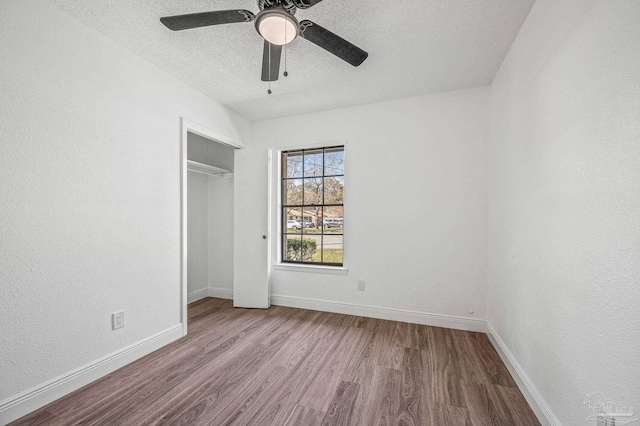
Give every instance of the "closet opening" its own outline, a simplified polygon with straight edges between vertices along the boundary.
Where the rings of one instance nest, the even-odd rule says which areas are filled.
[[[187,333],[187,304],[208,297],[232,298],[234,273],[233,267],[234,235],[234,163],[235,151],[241,146],[235,146],[221,138],[209,135],[199,127],[194,131],[187,124],[183,127],[182,144],[182,255],[181,267],[182,271],[182,312],[183,334]]]

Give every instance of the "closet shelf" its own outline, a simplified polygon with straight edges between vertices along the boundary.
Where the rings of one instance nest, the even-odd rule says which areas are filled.
[[[198,162],[190,160],[187,160],[187,169],[190,171],[206,174],[213,175],[222,175],[232,173],[230,170],[225,169]]]

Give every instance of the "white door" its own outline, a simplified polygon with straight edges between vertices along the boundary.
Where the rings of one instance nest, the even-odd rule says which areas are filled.
[[[267,150],[248,147],[248,148],[236,151],[234,161],[234,307],[253,308],[269,308],[269,303],[270,240],[268,231],[269,193],[269,184],[268,180],[270,163]]]

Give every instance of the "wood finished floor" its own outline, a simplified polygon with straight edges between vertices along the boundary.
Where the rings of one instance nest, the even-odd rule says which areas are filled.
[[[539,423],[485,334],[344,315],[281,307],[264,310],[233,309],[229,300],[207,298],[189,305],[189,331],[187,336],[72,393],[13,423],[19,425],[320,425],[534,425]]]

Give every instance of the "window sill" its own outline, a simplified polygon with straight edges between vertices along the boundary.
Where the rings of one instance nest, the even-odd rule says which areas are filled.
[[[331,266],[309,265],[299,265],[279,263],[273,265],[273,270],[284,271],[297,272],[318,273],[327,274],[348,275],[348,268]]]

